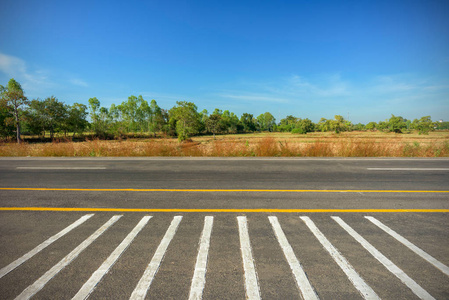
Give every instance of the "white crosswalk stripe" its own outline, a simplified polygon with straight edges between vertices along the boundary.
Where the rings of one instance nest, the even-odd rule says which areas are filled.
[[[203,232],[200,239],[199,248],[195,269],[193,277],[190,291],[189,300],[193,300],[202,299],[202,295],[205,284],[206,274],[207,260],[213,223],[213,218],[214,217],[210,216],[205,217]]]
[[[101,266],[100,266],[72,299],[76,300],[85,299],[91,294],[95,287],[102,278],[109,270],[118,259],[120,256],[128,247],[137,235],[150,220],[151,216],[144,216],[141,220],[136,226],[126,237],[120,244],[111,254]]]
[[[312,220],[308,217],[303,216],[299,218],[301,218],[319,241],[322,245],[335,261],[344,272],[359,292],[360,292],[364,299],[380,299],[377,295],[372,289],[360,276],[343,256],[329,241],[316,226]]]
[[[107,222],[95,232],[84,241],[65,257],[41,277],[33,284],[27,288],[16,298],[17,300],[28,299],[30,298],[45,286],[48,281],[49,281],[58,273],[65,267],[69,264],[84,250],[117,221],[123,216],[119,215],[118,216],[114,216]]]
[[[145,270],[129,280],[129,288],[123,296],[133,299],[143,299],[147,297],[161,297],[161,283],[166,281],[168,272],[175,272],[176,279],[184,283],[189,300],[216,297],[214,286],[217,282],[217,273],[222,271],[223,263],[217,264],[220,243],[216,244],[217,239],[229,238],[229,247],[225,252],[231,261],[226,262],[242,277],[233,277],[235,282],[219,284],[232,284],[235,295],[224,295],[234,298],[258,299],[267,298],[273,287],[266,288],[268,282],[284,281],[284,286],[288,286],[288,298],[314,299],[329,298],[329,290],[324,290],[322,278],[317,281],[317,275],[315,262],[309,262],[311,248],[318,261],[326,259],[336,266],[328,269],[340,274],[326,273],[325,277],[330,276],[353,296],[360,295],[365,299],[378,299],[385,293],[374,275],[383,272],[383,277],[398,278],[390,287],[402,286],[403,290],[422,299],[440,298],[447,290],[433,295],[436,286],[431,282],[429,292],[424,289],[431,281],[418,273],[413,273],[413,279],[391,260],[381,253],[376,247],[384,252],[385,246],[375,239],[371,245],[363,236],[366,232],[375,233],[377,238],[393,238],[400,242],[389,245],[401,251],[407,247],[407,261],[414,262],[415,256],[425,259],[418,259],[420,266],[428,263],[433,276],[447,283],[448,267],[392,229],[372,216],[358,217],[358,222],[370,225],[360,230],[354,224],[354,229],[339,217],[333,216],[319,219],[317,224],[308,216],[285,217],[252,215],[236,217],[225,231],[220,230],[223,219],[230,217],[206,216],[200,218],[189,218],[183,223],[196,222],[190,239],[177,233],[184,216],[173,216],[169,228],[156,226],[164,238],[155,241],[154,246],[158,245],[149,263],[143,256]],[[62,282],[64,276],[75,276],[61,271],[74,261],[81,253],[102,235],[93,248],[100,247],[109,255],[105,260],[95,257],[94,248],[84,252],[82,261],[89,257],[101,266],[92,273],[78,279],[77,289],[64,297],[79,300],[93,295],[97,298],[111,298],[104,295],[105,287],[110,288],[117,272],[110,272],[114,267],[123,272],[121,263],[127,266],[126,272],[132,272],[134,261],[130,261],[130,256],[124,254],[130,246],[133,251],[145,245],[143,231],[167,217],[163,215],[142,217],[134,227],[135,220],[132,225],[122,221],[119,226],[113,226],[122,216],[117,214],[103,224],[98,224],[99,228],[49,270],[36,276],[37,280],[33,284],[5,299],[28,299],[39,293],[39,297],[49,297],[51,285],[44,289],[50,281]],[[19,258],[0,270],[0,280],[19,278],[23,270],[35,265],[53,248],[65,242],[62,236],[79,234],[82,230],[72,230],[76,228],[90,228],[85,221],[96,222],[91,213],[82,217]],[[100,244],[116,231],[129,226],[129,232],[115,249],[109,249],[107,243]],[[179,265],[163,261],[167,253],[190,253],[180,265],[182,272],[176,273]],[[332,242],[341,243],[327,233],[337,229],[347,237],[340,252]],[[369,253],[368,259],[381,262],[374,265],[363,265],[353,259],[362,252]],[[252,237],[251,232],[264,235],[265,241],[272,239],[273,243],[269,251],[263,252],[267,245],[261,243],[260,236]],[[270,273],[273,268],[268,263],[280,263],[281,273]],[[291,233],[296,233],[307,232],[298,242]],[[73,271],[82,266],[75,263],[66,269]],[[315,243],[305,244],[301,239],[313,239]],[[160,268],[166,268],[164,272],[154,280]],[[362,247],[348,247],[352,243],[358,242]],[[355,255],[346,251],[359,251]],[[368,272],[362,268],[375,268]],[[218,280],[222,280],[223,276],[219,275]],[[229,234],[236,234],[232,239]],[[153,294],[149,293],[151,285]],[[271,260],[272,255],[278,258]]]
[[[0,278],[1,278],[14,269],[41,251],[60,238],[92,217],[95,214],[89,214],[82,217],[58,233],[51,237],[21,257],[5,267],[0,270]]]
[[[237,217],[239,231],[240,245],[243,263],[244,270],[245,282],[246,293],[247,299],[251,300],[260,299],[260,294],[258,282],[257,275],[252,254],[248,230],[247,219],[243,216]]]
[[[415,295],[422,299],[435,299],[425,290],[411,278],[406,274],[390,260],[381,253],[365,239],[354,230],[339,217],[333,217],[333,219],[347,232],[369,252],[373,256],[380,262],[392,273],[397,277],[407,286],[412,290]]]
[[[319,299],[315,292],[308,279],[300,263],[295,255],[293,250],[286,237],[278,221],[277,217],[271,216],[270,215],[269,220],[272,225],[274,232],[286,258],[294,275],[296,282],[301,293],[301,295],[304,300],[313,299]]]
[[[182,219],[182,216],[175,216],[171,223],[171,224],[162,240],[157,249],[152,259],[141,278],[133,292],[130,299],[144,299],[151,284],[158,270],[162,260],[169,245],[174,236],[179,225]]]
[[[445,265],[412,243],[376,219],[374,217],[366,216],[365,218],[367,219],[384,231],[393,237],[414,252],[443,272],[445,274],[449,276],[449,267]]]

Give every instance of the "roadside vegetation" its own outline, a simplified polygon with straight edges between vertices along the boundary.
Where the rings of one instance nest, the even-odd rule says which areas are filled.
[[[249,113],[244,113],[239,117],[232,112],[215,109],[211,114],[206,110],[199,112],[197,107],[193,102],[180,101],[169,110],[159,107],[155,100],[147,101],[141,96],[132,96],[118,105],[112,104],[109,108],[103,107],[97,98],[90,98],[87,104],[77,103],[68,106],[53,96],[42,99],[27,99],[21,85],[12,78],[6,86],[0,86],[0,156],[263,156],[382,157],[449,157],[449,122],[434,122],[429,115],[412,121],[395,115],[384,121],[355,124],[338,115],[331,119],[322,118],[319,122],[315,123],[308,119],[289,115],[277,122],[271,113],[267,112],[256,117]]]

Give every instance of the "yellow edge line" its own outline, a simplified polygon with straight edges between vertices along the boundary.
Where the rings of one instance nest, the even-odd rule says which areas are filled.
[[[341,192],[348,193],[449,193],[449,191],[436,191],[414,190],[300,190],[302,189],[294,190],[272,189],[94,189],[72,188],[0,188],[0,190],[25,191],[78,191],[95,192],[99,191],[106,192],[279,192],[302,193],[337,193]]]
[[[449,209],[155,209],[121,208],[73,208],[51,207],[0,207],[0,211],[51,211],[74,212],[150,212],[197,212],[201,213],[204,212],[210,213],[214,212],[219,213],[251,213],[255,212],[262,213],[356,213],[354,212],[363,213],[382,213],[391,212],[395,213],[402,212],[413,212],[426,213],[430,212],[435,213],[449,213]]]

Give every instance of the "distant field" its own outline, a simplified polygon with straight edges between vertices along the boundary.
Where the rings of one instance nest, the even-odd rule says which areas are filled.
[[[210,136],[201,136],[192,138],[190,142],[178,143],[177,138],[147,138],[116,140],[92,140],[80,142],[24,143],[20,145],[13,143],[0,143],[0,156],[160,156],[248,157],[252,156],[263,157],[372,157],[449,157],[449,131],[438,131],[429,133],[428,135],[373,132],[345,132],[338,134],[328,132],[322,133],[310,133],[305,135],[286,133],[263,133],[224,135],[217,135],[215,140]]]

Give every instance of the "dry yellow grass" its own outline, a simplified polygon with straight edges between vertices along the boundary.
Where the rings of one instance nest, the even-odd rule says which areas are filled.
[[[295,135],[288,133],[267,133],[228,135],[218,136],[216,140],[209,136],[194,137],[190,142],[178,143],[176,139],[135,139],[107,141],[99,140],[80,142],[62,142],[27,144],[0,143],[0,156],[145,156],[196,156],[219,157],[239,156],[276,157],[290,157],[294,156],[303,157],[449,157],[449,132],[433,132],[428,135],[384,133],[374,132],[350,132],[341,134],[323,133],[313,133],[305,135]]]

